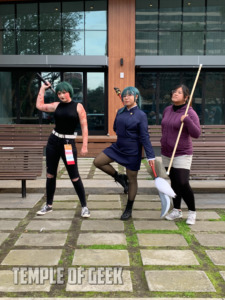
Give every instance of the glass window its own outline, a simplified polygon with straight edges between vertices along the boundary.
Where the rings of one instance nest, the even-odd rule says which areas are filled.
[[[157,94],[156,90],[157,84],[157,73],[153,72],[149,73],[150,72],[139,72],[136,77],[136,82],[137,82],[136,86],[139,90],[141,95],[141,101],[139,104],[141,108],[146,114],[148,118],[148,124],[151,125],[156,125],[157,123],[157,110],[158,112],[157,103]]]
[[[206,41],[206,55],[225,55],[225,32],[207,32]]]
[[[84,55],[84,31],[67,31],[63,32],[63,54],[66,55]]]
[[[157,49],[158,33],[156,32],[143,32],[137,31],[136,34],[136,48],[135,46],[136,51],[136,55],[157,55]]]
[[[40,54],[51,55],[58,55],[62,54],[61,47],[61,32],[59,31],[47,31],[45,32],[41,32],[40,35]]]
[[[205,0],[198,0],[192,1],[188,0],[184,0],[183,15],[183,30],[204,30],[205,26]]]
[[[160,32],[159,35],[159,55],[180,55],[181,36],[181,32]]]
[[[4,31],[0,32],[0,42],[1,40],[0,47],[0,54],[11,55],[16,54],[15,36],[15,31]]]
[[[61,15],[60,2],[43,2],[45,3],[40,3],[40,28],[41,30],[54,29],[60,29],[61,27]]]
[[[204,33],[202,32],[183,32],[183,38],[182,51],[182,55],[204,55]]]
[[[86,29],[85,34],[85,55],[106,55],[107,51],[107,42],[106,31],[87,31]]]
[[[17,4],[17,18],[16,23],[17,29],[30,29],[28,30],[34,29],[38,29],[38,8],[37,3],[33,3],[27,4],[29,3],[25,3],[21,4]]]
[[[181,30],[181,19],[182,11],[181,4],[181,0],[161,0],[160,3],[160,10],[159,23],[160,29],[169,30]]]
[[[224,0],[208,0],[207,3],[207,30],[225,30],[225,4]]]
[[[84,30],[84,3],[83,1],[65,2],[63,0],[62,5],[62,24],[63,28],[67,29],[71,29],[75,30],[80,29]]]
[[[104,77],[104,73],[100,72],[88,72],[87,75],[87,107],[86,111],[87,111],[88,126],[89,130],[92,130],[105,131],[105,96]]]
[[[73,88],[74,94],[73,98],[72,100],[76,102],[83,103],[83,72],[66,72],[64,73],[63,74],[63,80],[69,82]]]
[[[154,0],[148,1],[150,0],[139,0],[137,1],[136,2],[136,30],[154,30],[158,29],[158,0]]]
[[[38,33],[36,30],[35,32],[29,31],[24,31],[26,32],[21,31],[17,36],[18,50],[18,54],[23,55],[31,55],[38,54]]]
[[[61,80],[59,72],[42,72],[41,75],[43,79],[49,82],[50,82],[54,90],[56,87],[56,86],[60,81]],[[43,124],[50,124],[54,123],[54,113],[41,112],[40,110],[39,114],[41,114],[41,119]],[[51,103],[57,101],[58,101],[58,99],[56,95],[51,89],[47,89],[45,93],[45,103]],[[42,82],[41,84],[43,84]]]
[[[106,30],[107,28],[106,19],[107,21],[107,6],[106,1],[96,0],[94,1],[85,1],[85,29],[88,30]]]
[[[225,95],[224,91],[225,81],[225,72],[207,72],[206,75],[206,82],[205,84],[206,88],[205,103],[204,120],[204,124],[224,124],[225,122]]]
[[[15,9],[14,5],[6,4],[4,4],[0,6],[0,29],[14,29],[15,27],[15,15],[14,13]]]
[[[12,86],[12,77],[11,72],[0,72],[0,124],[11,124],[12,122],[13,112],[12,110],[13,104],[12,93],[13,95]]]

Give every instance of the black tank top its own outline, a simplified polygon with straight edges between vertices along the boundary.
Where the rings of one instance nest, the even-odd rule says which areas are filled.
[[[55,131],[62,134],[74,134],[76,128],[79,123],[79,117],[77,111],[77,105],[74,101],[70,101],[72,102],[66,103],[61,102],[57,107],[54,114],[55,122]]]

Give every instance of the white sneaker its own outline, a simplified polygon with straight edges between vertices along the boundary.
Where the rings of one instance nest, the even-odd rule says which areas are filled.
[[[173,220],[177,219],[182,218],[183,214],[182,216],[182,211],[175,208],[173,208],[173,209],[165,218],[168,220]]]
[[[194,225],[196,220],[196,211],[193,211],[189,210],[188,213],[188,217],[186,221],[186,224],[190,225]]]
[[[81,213],[81,217],[86,218],[90,217],[90,212],[88,208],[86,207],[82,207]]]

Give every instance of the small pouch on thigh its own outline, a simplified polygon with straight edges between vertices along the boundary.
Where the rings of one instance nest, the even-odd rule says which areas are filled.
[[[66,159],[68,165],[72,165],[75,164],[74,158],[72,150],[72,145],[70,144],[65,144],[64,147],[65,151],[65,155]]]

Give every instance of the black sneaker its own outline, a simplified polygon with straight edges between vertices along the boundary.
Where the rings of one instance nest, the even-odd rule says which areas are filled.
[[[119,174],[117,173],[115,177],[115,181],[119,183],[123,186],[124,190],[124,193],[127,194],[128,192],[128,179],[127,175],[123,174]]]
[[[125,210],[121,216],[121,220],[128,220],[132,215],[132,209],[125,209]]]
[[[51,207],[47,205],[45,205],[41,210],[37,212],[37,215],[45,215],[47,213],[52,212],[52,207]]]

